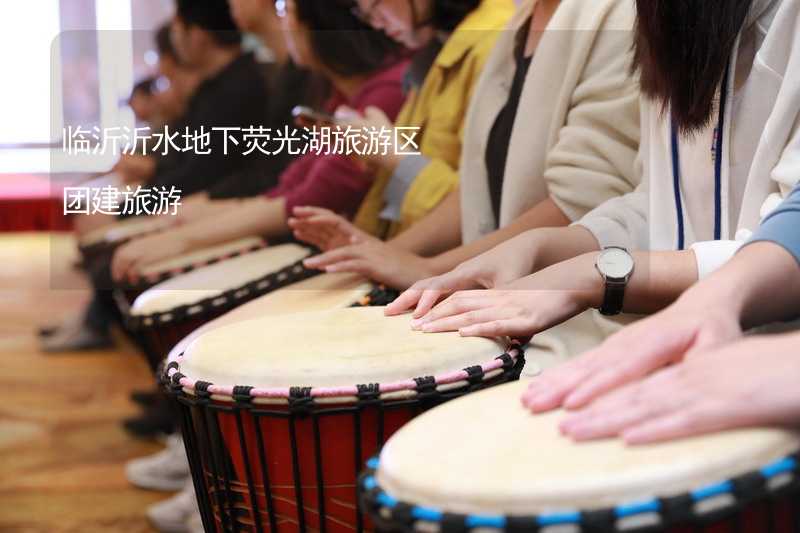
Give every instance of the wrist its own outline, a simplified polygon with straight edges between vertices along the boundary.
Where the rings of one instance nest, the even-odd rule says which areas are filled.
[[[586,308],[599,309],[602,307],[605,296],[605,280],[596,267],[598,252],[591,252],[579,256],[572,260],[579,264],[580,280],[579,284],[581,301]]]
[[[431,273],[431,277],[442,275],[452,270],[456,265],[451,265],[447,257],[447,253],[443,253],[432,257],[426,257],[421,259],[424,261],[425,269]]]

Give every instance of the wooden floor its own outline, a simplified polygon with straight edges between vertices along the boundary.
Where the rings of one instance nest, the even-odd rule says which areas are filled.
[[[128,399],[130,390],[149,387],[152,381],[144,362],[130,346],[122,344],[119,350],[86,354],[45,355],[38,351],[34,330],[39,324],[56,321],[80,310],[88,295],[81,275],[70,267],[75,258],[74,244],[69,237],[43,234],[0,234],[0,532],[151,532],[144,516],[146,506],[170,495],[138,490],[127,484],[122,466],[129,459],[159,451],[156,443],[132,440],[121,429],[119,421],[138,412]]]

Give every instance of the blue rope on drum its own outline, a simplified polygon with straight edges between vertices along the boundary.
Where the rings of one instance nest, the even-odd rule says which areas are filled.
[[[661,511],[661,503],[657,498],[615,506],[613,510],[615,515],[619,519]],[[541,527],[575,524],[582,523],[582,515],[580,511],[562,511],[564,512],[544,513],[532,518]],[[734,484],[729,480],[704,486],[689,493],[694,502],[698,502],[722,495],[734,493]],[[786,457],[762,467],[758,472],[767,480],[783,474],[795,472],[798,468],[798,460],[794,457]],[[502,529],[506,527],[507,517],[500,515],[465,515],[465,524],[468,529],[484,527]],[[399,504],[398,500],[379,488],[373,475],[368,475],[363,478],[362,485],[366,491],[380,490],[374,500],[383,507],[393,509]],[[443,510],[421,506],[411,506],[411,515],[414,519],[429,522],[441,522],[444,516]],[[366,465],[369,470],[376,471],[379,465],[379,459],[375,457],[368,460]]]

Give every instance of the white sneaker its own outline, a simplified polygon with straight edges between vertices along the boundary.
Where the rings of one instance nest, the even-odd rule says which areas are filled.
[[[168,437],[165,449],[150,456],[130,461],[126,464],[126,474],[128,479],[133,485],[143,489],[165,491],[177,491],[183,489],[185,484],[190,477],[189,465],[182,439],[178,433]]]
[[[191,514],[186,523],[189,533],[205,533],[200,512],[197,510]]]
[[[190,533],[188,522],[192,515],[199,512],[192,482],[189,480],[185,484],[182,490],[173,497],[148,507],[146,513],[147,517],[153,526],[159,531],[163,533]]]

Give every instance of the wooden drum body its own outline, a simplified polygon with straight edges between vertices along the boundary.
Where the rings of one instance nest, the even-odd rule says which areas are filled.
[[[219,263],[200,268],[158,284],[139,295],[126,314],[126,325],[145,349],[151,366],[155,369],[178,342],[206,323],[257,297],[299,281],[319,274],[319,272],[306,269],[301,261],[310,254],[310,249],[292,244],[270,247]]]
[[[465,339],[455,334],[430,335],[410,330],[410,316],[386,318],[382,307],[364,307],[274,316],[222,326],[195,339],[182,355],[171,355],[164,378],[181,406],[183,431],[206,531],[324,531],[335,532],[362,531],[368,526],[358,508],[355,479],[364,460],[376,452],[386,439],[417,414],[443,402],[476,390],[517,379],[524,362],[521,350],[506,340]]]
[[[618,439],[576,444],[560,434],[558,427],[563,412],[532,416],[519,402],[527,383],[518,382],[450,402],[412,421],[387,442],[379,457],[370,461],[359,485],[364,508],[384,531],[524,531],[550,533],[668,532],[673,533],[787,533],[800,531],[800,473],[797,453],[800,448],[800,433],[775,429],[740,430],[649,446],[627,447]]]

